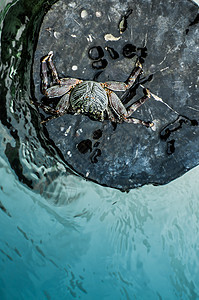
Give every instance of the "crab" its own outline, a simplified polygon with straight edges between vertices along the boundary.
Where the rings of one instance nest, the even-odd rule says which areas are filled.
[[[142,65],[138,60],[137,62],[127,82],[128,83],[113,81],[103,82],[87,81],[68,77],[59,79],[58,74],[52,59],[53,55],[52,50],[43,58],[41,67],[42,75],[42,93],[48,98],[52,98],[61,97],[55,109],[47,106],[43,107],[45,111],[56,115],[55,118],[70,112],[77,114],[85,114],[91,117],[93,120],[104,121],[105,115],[105,111],[110,121],[118,123],[126,122],[128,123],[141,124],[147,127],[153,126],[153,122],[146,122],[139,119],[132,118],[131,115],[143,104],[149,99],[151,95],[149,89],[144,89],[144,96],[131,105],[127,110],[115,92],[124,92],[131,88],[137,78],[142,72]],[[55,85],[49,86],[47,74],[48,68],[51,72],[54,84]]]

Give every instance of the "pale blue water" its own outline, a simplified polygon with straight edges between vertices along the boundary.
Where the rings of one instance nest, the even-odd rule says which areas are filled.
[[[98,300],[102,299],[175,300],[199,299],[199,166],[169,184],[161,187],[147,186],[125,193],[89,182],[68,173],[60,160],[53,158],[43,150],[36,135],[29,123],[31,118],[24,121],[12,116],[14,110],[11,99],[9,105],[11,124],[20,129],[19,142],[13,138],[6,126],[0,123],[0,280],[0,299],[56,299],[79,299]],[[24,177],[33,181],[33,188],[28,188],[26,184],[20,182],[13,169],[16,165],[21,162]],[[13,88],[8,90],[9,100],[14,96],[14,88],[11,84],[14,70],[6,77],[6,85]],[[14,149],[19,157],[11,167],[7,157],[8,150]],[[32,139],[28,140],[26,133],[26,126],[28,133],[31,128]],[[6,0],[0,8],[5,7]]]
[[[10,168],[2,158],[0,164],[0,172],[1,184],[0,199],[8,214],[0,210],[0,226],[1,230],[0,245],[0,291],[1,299],[141,299],[199,299],[199,186],[198,182],[199,174],[199,168],[194,169],[182,177],[165,186],[159,187],[147,186],[126,194],[107,188],[103,188],[75,177],[65,178],[65,197],[60,205],[52,205],[45,199],[18,182]],[[72,187],[69,191],[67,185],[72,183]]]

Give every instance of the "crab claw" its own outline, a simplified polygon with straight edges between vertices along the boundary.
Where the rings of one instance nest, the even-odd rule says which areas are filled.
[[[142,65],[139,60],[139,58],[136,63],[136,67],[138,67],[142,69]]]
[[[53,55],[53,51],[50,51],[48,54],[49,57],[52,57]]]
[[[148,88],[144,88],[144,92],[147,97],[150,98],[151,96],[150,90]]]

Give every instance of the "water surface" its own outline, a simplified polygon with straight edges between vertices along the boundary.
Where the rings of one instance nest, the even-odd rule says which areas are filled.
[[[147,299],[199,299],[199,183],[199,167],[194,169],[183,176],[167,185],[158,187],[147,186],[125,193],[100,186],[76,176],[64,165],[54,149],[50,147],[42,132],[38,132],[39,124],[37,112],[31,104],[31,89],[29,88],[31,63],[33,54],[34,36],[39,30],[39,23],[48,6],[46,1],[34,1],[34,5],[29,1],[6,1],[0,4],[1,14],[1,62],[0,71],[1,89],[0,158],[0,295],[1,299]]]

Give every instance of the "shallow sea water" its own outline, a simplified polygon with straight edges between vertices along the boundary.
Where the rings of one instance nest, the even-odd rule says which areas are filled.
[[[19,107],[18,99],[27,98],[27,94],[23,94],[19,87],[19,82],[12,85],[13,77],[18,67],[19,59],[10,64],[8,55],[8,64],[4,63],[5,84],[6,98],[11,100],[6,107],[10,126],[0,123],[0,299],[122,299],[145,300],[153,299],[199,299],[199,166],[167,185],[158,187],[147,186],[124,193],[86,181],[65,170],[61,161],[52,157],[41,147],[41,137],[36,135],[31,124],[32,119],[36,123],[34,115],[25,103],[22,109],[21,119],[16,117],[16,112]],[[24,28],[20,27],[21,31],[15,41],[15,46],[21,49],[20,38]],[[12,1],[5,1],[0,4],[1,11]],[[9,155],[9,151],[16,156],[14,162]],[[32,134],[31,139],[27,138],[26,130]],[[11,103],[15,96],[16,104]],[[27,119],[22,118],[25,111]],[[12,127],[17,129],[17,133]]]

